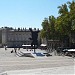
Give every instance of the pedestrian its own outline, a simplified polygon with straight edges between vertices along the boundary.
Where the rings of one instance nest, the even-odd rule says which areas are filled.
[[[14,48],[16,54],[16,50],[18,49]]]
[[[13,53],[13,50],[10,52]]]

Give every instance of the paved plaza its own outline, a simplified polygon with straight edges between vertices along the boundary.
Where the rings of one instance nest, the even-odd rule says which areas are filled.
[[[16,54],[15,53],[11,53],[12,48],[10,48],[6,50],[3,48],[1,48],[0,51],[0,73],[4,72],[13,71],[8,73],[13,73],[14,70],[16,70],[17,75],[20,75],[18,74],[23,75],[21,74],[25,75],[29,74],[27,75],[40,75],[38,74],[42,75],[46,75],[57,74],[63,74],[68,75],[66,74],[74,75],[75,73],[74,74],[75,67],[74,69],[75,64],[74,66],[75,63],[74,60],[75,58],[64,56],[65,57],[61,56],[57,56],[43,57],[29,58],[31,57],[16,57]],[[23,72],[22,73],[22,74],[19,73]]]

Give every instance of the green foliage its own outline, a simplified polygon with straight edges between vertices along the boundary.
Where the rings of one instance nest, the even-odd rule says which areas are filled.
[[[72,2],[68,2],[64,4],[63,4],[57,8],[60,10],[58,11],[59,15],[56,19],[54,16],[49,16],[49,18],[45,18],[43,22],[42,23],[42,28],[43,28],[41,32],[41,36],[44,37],[48,37],[48,39],[58,39],[56,38],[60,39],[64,36],[66,36],[64,35],[68,36],[73,32],[75,32],[75,3],[73,0]]]
[[[46,31],[45,31],[42,29],[40,33],[41,37],[42,38],[46,37]]]
[[[49,18],[45,18],[43,22],[42,23],[43,30],[41,32],[41,36],[44,38],[45,37],[49,39],[53,39],[55,35],[55,20],[56,20],[54,16],[49,16]]]
[[[62,15],[65,15],[68,11],[67,5],[65,4],[61,5],[63,6],[58,6],[59,10],[58,13]]]

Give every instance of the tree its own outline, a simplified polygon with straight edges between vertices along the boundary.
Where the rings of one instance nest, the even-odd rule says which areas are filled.
[[[41,31],[41,37],[43,38],[47,37],[46,33],[47,35],[47,31],[49,27],[48,19],[46,18],[45,18],[42,23],[41,26],[42,24],[43,29]]]
[[[58,13],[62,16],[63,16],[68,13],[68,9],[66,4],[61,5],[63,6],[58,6],[59,10]]]
[[[49,16],[49,30],[48,30],[50,34],[49,37],[49,39],[54,39],[55,35],[56,37],[55,25],[56,18],[53,16]]]
[[[73,32],[74,34],[75,32],[75,13],[74,15],[75,11],[75,3],[73,0],[72,2],[68,2],[64,4],[63,4],[60,6],[58,6],[59,12],[58,10],[59,15],[56,19],[54,16],[49,16],[49,18],[45,18],[43,22],[42,21],[42,26],[43,30],[42,28],[42,34],[41,32],[42,36],[46,37],[48,34],[48,39],[58,39],[56,38],[57,36],[59,40],[60,39],[64,40],[62,39],[67,38],[65,36],[69,37],[70,39]]]
[[[50,39],[54,39],[55,33],[55,20],[56,20],[54,16],[49,16],[49,18],[45,18],[43,22],[42,21],[42,25],[43,29],[41,30],[41,34],[44,38],[46,35],[46,38]]]

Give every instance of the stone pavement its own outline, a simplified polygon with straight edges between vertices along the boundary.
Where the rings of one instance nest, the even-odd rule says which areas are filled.
[[[11,71],[7,71],[0,74],[14,75],[61,75],[59,74],[64,75],[74,75],[74,71],[73,68],[75,67],[71,66],[64,66],[62,67],[47,68],[41,68],[37,69],[23,70],[19,70]]]
[[[15,53],[11,53],[9,52],[13,49],[9,49],[5,51],[2,47],[2,49],[0,49],[0,73],[4,72],[11,71],[19,70],[19,72],[23,70],[23,73],[25,74],[23,74],[24,75],[28,72],[29,73],[31,73],[29,75],[33,74],[34,75],[38,75],[39,74],[44,75],[59,74],[69,74],[72,75],[70,74],[74,75],[74,70],[75,70],[74,66],[75,62],[74,63],[74,58],[65,56],[66,57],[61,56],[57,56],[43,57],[32,58],[24,57],[16,57]],[[23,75],[22,74],[21,74],[19,75]]]

